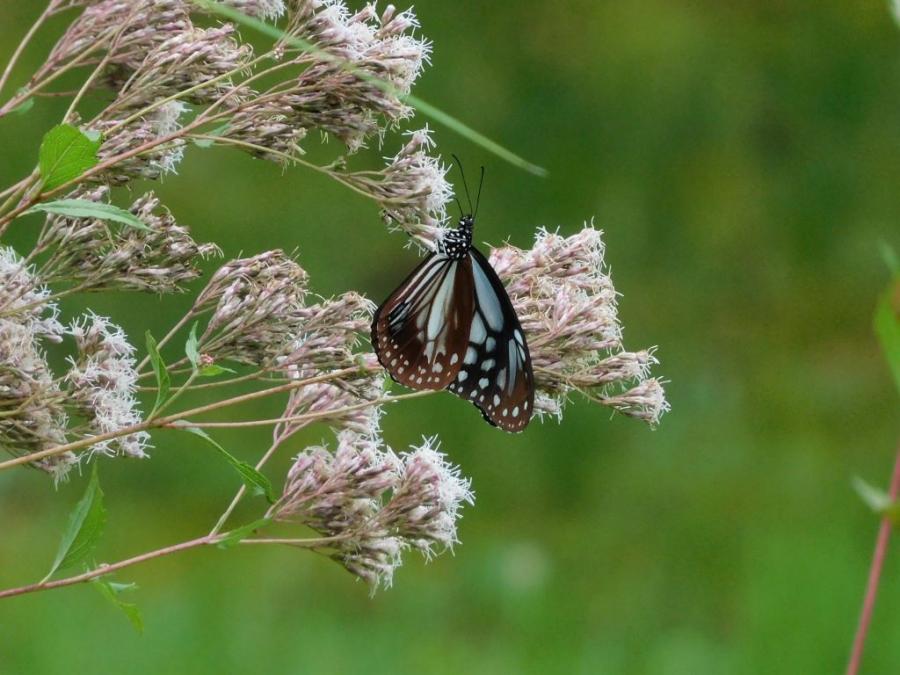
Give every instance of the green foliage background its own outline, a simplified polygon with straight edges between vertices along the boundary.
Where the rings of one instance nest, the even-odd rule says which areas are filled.
[[[7,600],[0,606],[0,673],[317,672],[751,674],[838,673],[846,662],[877,524],[849,487],[852,474],[885,485],[897,436],[898,398],[871,330],[872,310],[887,277],[877,251],[879,238],[898,244],[900,210],[900,33],[882,0],[723,2],[719,0],[495,2],[421,0],[416,9],[435,46],[434,63],[415,92],[551,171],[545,181],[517,171],[440,128],[438,146],[488,170],[477,239],[528,246],[537,225],[572,233],[593,217],[605,231],[629,347],[657,345],[673,409],[656,432],[576,400],[561,423],[537,424],[517,437],[489,428],[469,406],[448,396],[411,401],[389,411],[386,438],[398,449],[434,432],[472,481],[479,500],[460,524],[463,546],[427,565],[410,555],[393,589],[373,597],[337,566],[306,552],[264,549],[190,552],[117,575],[141,588],[123,597],[142,606],[147,629],[142,638],[93,588],[79,587]],[[400,237],[386,233],[372,204],[302,167],[287,172],[231,151],[194,149],[175,176],[154,188],[199,239],[219,242],[228,256],[294,246],[320,294],[356,289],[380,300],[415,262]],[[106,461],[100,466],[110,523],[98,559],[110,561],[205,533],[236,488],[235,477],[198,438],[160,433],[148,462]],[[0,473],[0,586],[34,581],[45,574],[67,517],[89,476],[76,477],[57,491],[36,471]],[[58,120],[65,102],[42,98],[27,116],[0,120],[0,185],[31,171],[41,135]],[[866,658],[867,673],[895,672],[900,661],[900,549],[890,554]],[[119,320],[138,344],[146,328],[160,336],[190,299],[106,294],[89,298],[90,306]],[[40,10],[39,0],[0,3],[0,62]],[[250,431],[216,437],[244,460],[259,456],[267,434]],[[24,62],[35,67],[59,24],[54,24]],[[391,140],[355,160],[372,164],[398,146]],[[12,239],[24,246],[35,221],[22,220]],[[292,450],[328,436],[315,427]],[[86,305],[83,299],[64,305],[67,317]],[[287,458],[269,474],[279,484]]]

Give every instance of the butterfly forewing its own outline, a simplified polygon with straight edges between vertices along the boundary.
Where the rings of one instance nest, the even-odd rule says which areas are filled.
[[[376,311],[373,322],[372,342],[379,360],[395,380],[409,387],[419,389],[443,389],[455,379],[468,345],[469,326],[472,319],[474,296],[471,262],[468,258],[452,259],[442,253],[433,253],[420,264],[390,297]]]
[[[448,387],[450,391],[476,405],[488,422],[509,431],[521,431],[529,422],[533,412],[534,386],[533,375],[527,343],[514,309],[502,283],[484,256],[472,246],[469,252],[471,263],[474,298],[473,315],[461,366],[454,380]]]

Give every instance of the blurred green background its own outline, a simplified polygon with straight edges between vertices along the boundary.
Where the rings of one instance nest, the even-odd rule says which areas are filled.
[[[881,239],[900,247],[900,34],[883,0],[839,1],[605,0],[500,3],[422,0],[416,8],[435,57],[415,92],[551,171],[547,180],[525,175],[442,128],[435,131],[440,150],[488,167],[477,239],[528,246],[538,225],[573,233],[593,217],[605,233],[629,349],[656,345],[673,410],[656,430],[576,400],[561,423],[536,424],[516,437],[489,428],[469,406],[444,395],[392,408],[385,420],[387,442],[399,450],[435,432],[472,481],[478,500],[461,521],[461,547],[429,564],[410,554],[392,589],[373,597],[339,567],[302,550],[199,550],[126,571],[115,578],[141,586],[131,597],[146,614],[142,637],[89,586],[9,599],[0,606],[0,673],[348,672],[693,674],[698,673],[835,673],[845,667],[878,523],[849,487],[853,474],[886,485],[898,433],[898,398],[870,328],[875,299],[888,278],[876,246]],[[154,186],[181,222],[231,255],[295,246],[316,290],[326,295],[354,288],[380,300],[415,262],[400,236],[385,233],[373,204],[302,168],[287,171],[227,150],[190,151],[177,176]],[[110,561],[205,533],[233,493],[235,478],[195,439],[159,433],[150,461],[104,461],[100,469],[111,518],[98,559]],[[84,476],[55,489],[38,471],[0,473],[0,587],[17,585],[43,577]],[[40,137],[59,117],[65,102],[42,98],[28,116],[0,120],[0,186],[31,171]],[[900,547],[890,552],[865,660],[865,673],[900,670]],[[146,328],[161,335],[190,299],[111,294],[89,298],[90,306],[119,320],[137,341]],[[31,0],[0,5],[0,63],[44,3]],[[234,453],[253,460],[266,445],[265,430],[217,435]],[[54,23],[26,56],[20,77],[35,67],[61,25]],[[293,441],[291,452],[330,435],[319,426]],[[369,167],[397,147],[391,142],[356,159]],[[81,300],[65,304],[66,317],[87,305]],[[269,473],[280,484],[287,457]],[[25,244],[24,220],[12,240]]]

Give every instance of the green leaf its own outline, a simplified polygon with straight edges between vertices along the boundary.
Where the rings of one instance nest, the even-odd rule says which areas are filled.
[[[23,115],[32,109],[35,103],[34,97],[29,97],[22,101],[19,105],[12,109],[12,113],[19,115]],[[24,89],[20,89],[16,94],[20,95],[26,91]]]
[[[900,276],[900,259],[891,245],[884,241],[879,241],[879,247],[884,261],[890,272],[895,278]]]
[[[194,0],[194,3],[211,12],[248,27],[277,40],[282,40],[291,46],[308,53],[314,53],[337,64],[361,79],[405,102],[424,115],[444,125],[467,139],[517,167],[538,176],[547,176],[547,170],[524,159],[455,118],[434,106],[415,96],[401,92],[391,83],[379,78],[347,61],[327,52],[310,42],[241,12],[220,2],[213,2],[209,0]]]
[[[182,423],[173,425],[174,427],[191,433],[205,440],[221,454],[240,476],[245,485],[252,494],[265,496],[269,503],[274,503],[275,499],[272,485],[268,478],[251,465],[234,457],[202,429]]]
[[[38,204],[30,208],[26,213],[44,212],[74,218],[89,218],[112,221],[147,232],[153,231],[132,213],[111,204],[99,203],[83,199],[62,199],[45,203]]]
[[[215,143],[215,139],[211,138],[196,138],[192,141],[197,147],[204,148],[212,147]],[[225,123],[204,134],[206,136],[223,136],[229,127],[229,123]]]
[[[45,134],[39,150],[39,168],[44,190],[56,188],[80,176],[98,163],[97,153],[101,143],[99,139],[92,139],[71,125],[63,124],[54,127]]]
[[[864,503],[874,512],[879,515],[884,515],[893,503],[889,495],[885,492],[871,485],[859,477],[854,477],[852,482],[855,490]]]
[[[874,331],[879,340],[895,382],[900,392],[900,277],[896,277],[886,291],[881,294],[876,309],[874,319]]]
[[[119,594],[124,591],[134,590],[138,587],[133,583],[125,584],[110,582],[102,578],[96,578],[91,582],[105,598],[112,604],[124,613],[132,625],[139,634],[143,634],[144,627],[142,615],[137,605],[133,603],[125,602],[119,598]]]
[[[207,377],[213,377],[225,373],[236,374],[237,371],[217,364],[211,364],[200,368],[198,373],[200,376]]]
[[[859,496],[875,514],[884,517],[888,517],[894,525],[900,525],[900,504],[891,498],[889,494],[880,489],[873,486],[859,477],[854,477],[853,482],[853,486]]]
[[[148,329],[146,333],[146,340],[148,355],[151,361],[157,381],[157,396],[151,413],[149,417],[152,418],[155,413],[166,400],[168,398],[171,382],[168,370],[158,350],[157,343]]]
[[[185,354],[195,371],[198,369],[200,357],[199,346],[199,342],[197,334],[198,324],[196,321],[192,326],[187,340],[185,346]]]
[[[103,503],[103,493],[100,487],[97,470],[97,463],[94,463],[92,473],[85,493],[70,516],[68,526],[63,536],[56,556],[50,570],[44,579],[46,582],[57,570],[67,568],[84,560],[93,550],[102,535],[106,520],[106,513]]]
[[[263,528],[271,522],[271,518],[261,518],[243,526],[237,528],[223,535],[216,545],[221,549],[228,549],[238,544],[244,539],[258,530]]]

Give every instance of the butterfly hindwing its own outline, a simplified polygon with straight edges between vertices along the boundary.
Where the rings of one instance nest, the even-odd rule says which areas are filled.
[[[529,422],[533,412],[534,380],[529,353],[524,333],[504,286],[487,260],[476,248],[471,247],[468,257],[471,261],[474,304],[470,331],[460,367],[448,389],[460,397],[470,401],[479,408],[487,421],[508,431],[521,431]]]
[[[473,275],[469,258],[453,259],[438,251],[429,255],[376,311],[372,326],[372,343],[380,362],[397,382],[416,389],[444,389],[456,376],[466,351],[474,300]]]

